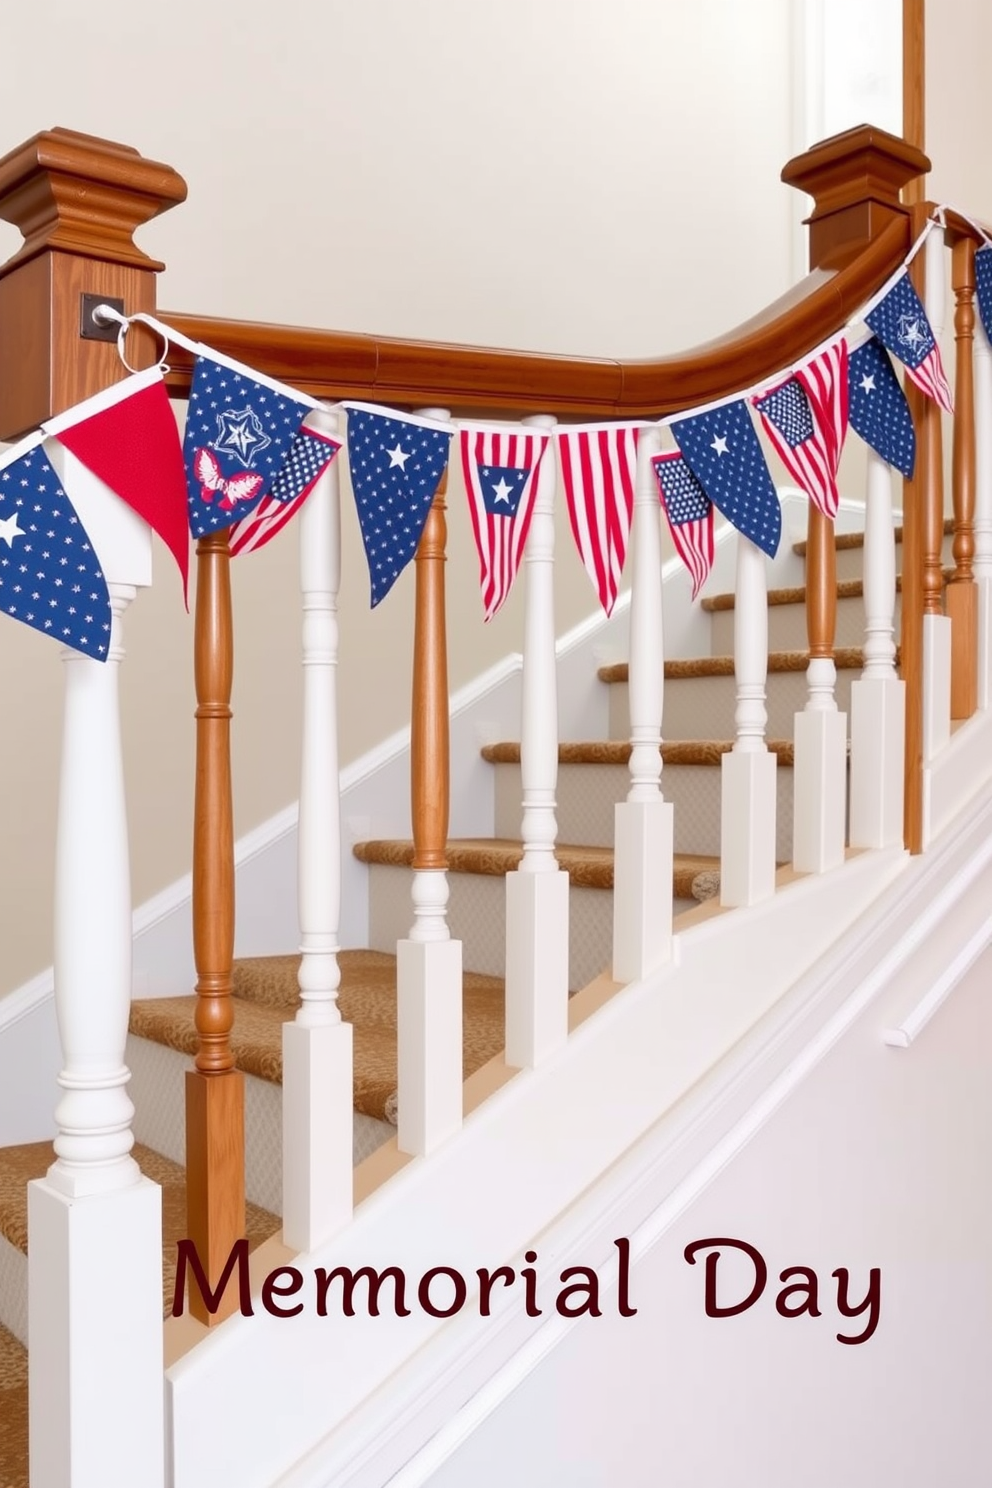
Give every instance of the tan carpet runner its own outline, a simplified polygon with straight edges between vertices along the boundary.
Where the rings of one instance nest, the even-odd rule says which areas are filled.
[[[0,1488],[29,1488],[28,1459],[28,1401],[27,1350],[11,1333],[0,1324]]]
[[[724,754],[733,751],[733,741],[705,740],[679,740],[665,742],[660,746],[663,764],[691,766],[718,766]],[[596,764],[625,765],[629,760],[632,746],[629,741],[619,740],[561,743],[558,749],[558,764]],[[481,751],[482,757],[490,763],[519,764],[521,747],[517,741],[486,745]],[[794,749],[791,740],[767,740],[768,749],[777,754],[779,765],[792,766],[794,762]],[[563,852],[583,852],[589,849],[563,848]]]
[[[354,1026],[354,1108],[366,1115],[395,1124],[395,1097],[397,1078],[396,956],[369,950],[340,951],[341,982],[338,997],[342,1017]],[[297,978],[298,954],[240,959],[233,968],[234,1020],[231,1043],[239,1069],[277,1084],[282,1080],[281,1024],[294,1017],[299,998]],[[463,977],[463,1071],[465,1079],[502,1051],[504,1044],[504,1000],[502,979],[466,971]],[[131,1006],[130,1032],[188,1055],[195,1054],[196,1038],[193,1024],[194,996],[138,1001]]]
[[[718,676],[733,676],[735,672],[733,655],[671,660],[665,662],[664,675],[665,681]],[[768,673],[806,672],[809,664],[809,654],[807,650],[770,651],[768,658]],[[861,670],[864,664],[862,648],[858,647],[836,648],[834,655],[835,666],[839,670]],[[601,666],[596,674],[599,680],[607,684],[628,683],[628,662]]]

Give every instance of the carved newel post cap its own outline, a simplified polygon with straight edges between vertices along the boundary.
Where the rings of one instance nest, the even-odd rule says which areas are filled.
[[[132,235],[137,228],[187,197],[186,181],[168,165],[144,159],[133,147],[58,127],[38,134],[0,159],[0,218],[17,225],[26,240],[18,253],[0,268],[0,276],[49,249],[154,271],[164,267],[135,246]]]
[[[784,183],[807,193],[815,203],[810,218],[810,266],[836,268],[853,258],[895,218],[908,216],[900,197],[901,189],[930,170],[930,161],[922,151],[876,126],[861,125],[820,143],[787,163],[780,176]]]

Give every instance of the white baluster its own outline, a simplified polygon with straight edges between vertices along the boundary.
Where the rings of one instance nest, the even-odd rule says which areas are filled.
[[[897,676],[895,665],[894,619],[896,588],[896,562],[891,469],[872,449],[868,451],[863,581],[865,612],[864,667],[862,677],[851,685],[850,846],[879,848],[899,844],[903,841],[905,685]]]
[[[922,751],[924,767],[946,746],[950,738],[951,703],[952,621],[946,615],[924,614],[923,619],[923,692]],[[944,234],[938,229],[931,232],[925,244],[925,304],[935,339],[940,342],[944,331],[946,312],[946,270]],[[928,818],[928,783],[925,775],[924,819]]]
[[[793,866],[798,872],[823,873],[844,862],[847,794],[847,715],[836,708],[836,666],[833,658],[835,598],[824,604],[814,589],[813,596],[820,602],[807,608],[811,650],[818,646],[830,649],[827,655],[811,655],[807,670],[808,695],[804,710],[794,716],[793,819]],[[833,525],[811,510],[807,585],[833,581]],[[815,572],[816,557],[827,564],[826,579]],[[814,545],[823,543],[828,549],[825,559]]]
[[[975,553],[973,564],[979,599],[978,670],[978,707],[983,710],[992,707],[992,348],[980,317],[976,318],[974,351],[975,412],[976,434],[976,497],[974,527]]]
[[[533,1067],[562,1044],[567,1036],[569,903],[567,874],[559,869],[555,856],[558,731],[554,602],[554,506],[556,475],[554,448],[549,443],[539,468],[537,493],[524,558],[526,580],[521,725],[522,834],[524,854],[519,868],[506,876],[506,1061],[514,1067]],[[556,422],[552,417],[539,416],[523,421],[540,432],[550,431]]]
[[[765,743],[768,636],[767,593],[764,554],[746,537],[738,533],[734,629],[736,697],[734,748],[721,761],[721,903],[726,906],[744,906],[774,894],[776,863],[776,791],[777,757]]]
[[[397,943],[398,1086],[398,1145],[401,1152],[425,1156],[461,1127],[463,1106],[462,942],[450,936],[447,920],[448,880],[445,868],[416,868],[411,889],[414,918],[409,937]],[[422,565],[417,563],[418,617],[422,592],[427,597],[423,612],[435,641],[441,636],[441,655],[414,660],[414,686],[423,685],[429,697],[414,699],[414,708],[426,707],[432,747],[443,763],[440,768],[446,771],[448,758],[446,653],[443,649],[445,626],[441,538],[446,529],[442,509],[429,511],[422,545],[432,533]],[[423,737],[418,741],[415,733],[411,755],[411,780],[423,782],[423,766],[427,752]],[[448,778],[436,781],[438,798],[444,799],[441,847],[448,829]],[[431,702],[443,691],[444,718],[431,715]],[[448,422],[448,410],[421,409],[422,416]]]
[[[131,989],[131,894],[118,699],[123,613],[137,588],[152,581],[149,527],[59,446],[49,454],[98,553],[108,585],[113,615],[106,663],[66,650],[64,727],[55,876],[55,997],[63,1060],[54,1162],[44,1179],[29,1184],[29,1383],[31,1479],[34,1488],[130,1488],[134,1483],[163,1484],[161,1189],[143,1177],[131,1155],[133,1106],[125,1088],[130,1076],[124,1060]]]
[[[302,1001],[294,1022],[283,1025],[283,1232],[286,1245],[308,1252],[349,1221],[352,1212],[353,1166],[353,1058],[351,1025],[342,1021],[336,998],[341,976],[337,958],[341,891],[341,859],[337,716],[338,604],[341,558],[339,479],[336,459],[323,473],[298,517],[302,600],[303,727],[298,836],[298,884],[301,949],[299,980]],[[331,413],[311,413],[306,422],[325,434],[335,435],[338,422]]]
[[[663,709],[664,658],[662,614],[660,495],[650,457],[661,449],[661,431],[646,427],[639,435],[636,484],[631,536],[632,578],[628,688],[631,729],[630,784],[627,799],[615,807],[614,926],[613,976],[616,981],[629,982],[645,976],[670,957],[672,942],[673,874],[673,807],[664,800],[661,788],[662,761],[660,752]]]

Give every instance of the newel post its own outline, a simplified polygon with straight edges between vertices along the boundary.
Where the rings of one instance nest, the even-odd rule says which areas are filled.
[[[821,872],[838,865],[845,854],[846,718],[836,707],[834,645],[836,622],[835,542],[833,525],[810,505],[807,557],[807,618],[810,650],[809,699],[803,713],[796,715],[794,786],[795,792],[794,862],[799,870]],[[900,201],[901,190],[929,170],[929,161],[919,149],[877,128],[862,126],[824,142],[789,163],[782,172],[783,181],[810,194],[815,205],[808,220],[810,269],[837,270],[850,262],[895,221],[903,225],[907,252],[911,241],[910,210]],[[900,684],[893,673],[881,668],[854,686],[852,705],[852,776],[858,800],[878,798],[892,778],[902,778],[903,707]],[[891,832],[891,814],[868,825],[859,809],[852,818],[852,831],[865,833],[878,847]],[[877,553],[880,508],[878,491],[873,498],[873,547]],[[876,581],[872,590],[872,607],[878,608]],[[887,543],[894,542],[889,515]],[[921,792],[918,772],[913,790]]]
[[[108,585],[112,615],[105,663],[66,649],[64,724],[55,873],[55,998],[62,1054],[54,1161],[45,1178],[29,1186],[29,1385],[31,1488],[125,1488],[136,1483],[163,1485],[161,1190],[142,1176],[131,1154],[133,1112],[124,1057],[131,989],[131,896],[118,701],[124,611],[138,589],[151,583],[151,534],[146,524],[60,446],[49,445],[49,455],[94,545]],[[20,227],[26,241],[0,272],[0,437],[9,441],[125,376],[114,345],[80,338],[80,297],[118,298],[127,313],[154,308],[157,264],[133,245],[132,230],[185,197],[185,183],[168,167],[147,161],[128,148],[61,129],[42,133],[0,160],[0,217]]]

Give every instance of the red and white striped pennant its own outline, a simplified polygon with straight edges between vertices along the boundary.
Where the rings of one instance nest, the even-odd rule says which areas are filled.
[[[549,443],[549,435],[525,431],[468,425],[461,428],[460,445],[463,474],[480,566],[480,582],[486,622],[496,614],[508,596],[519,567],[527,539],[537,493],[539,466]]]
[[[615,604],[629,540],[635,485],[637,443],[640,425],[598,425],[557,429],[556,433],[562,476],[572,531],[580,556],[606,614],[610,615]]]

